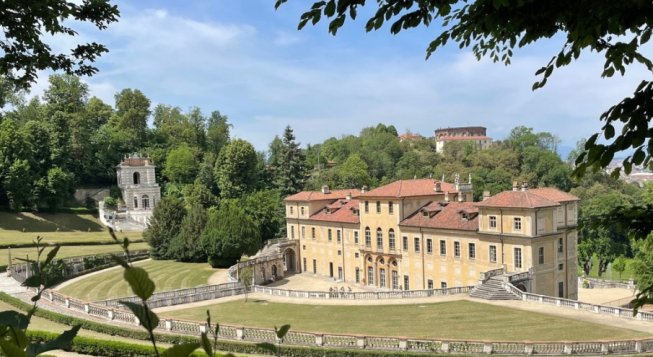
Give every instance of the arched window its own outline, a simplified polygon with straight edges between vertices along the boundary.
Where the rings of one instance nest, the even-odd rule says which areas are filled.
[[[394,251],[396,249],[395,234],[394,230],[392,229],[393,228],[389,229],[389,244],[390,250]]]
[[[377,250],[382,250],[383,248],[383,238],[382,229],[380,228],[378,228],[376,232],[376,246]]]
[[[133,184],[136,185],[140,184],[140,176],[139,172],[134,172],[133,177]]]
[[[142,206],[144,209],[148,209],[150,205],[149,204],[149,196],[147,195],[143,195],[142,198]]]
[[[365,229],[365,244],[367,248],[371,247],[371,234],[370,229],[371,228],[367,227]]]
[[[134,197],[134,208],[138,208],[138,198],[136,197]]]

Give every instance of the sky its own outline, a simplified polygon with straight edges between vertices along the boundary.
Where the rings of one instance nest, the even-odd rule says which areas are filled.
[[[600,78],[604,60],[597,54],[585,53],[574,64],[555,72],[543,89],[532,91],[531,86],[538,78],[533,74],[561,49],[563,38],[556,37],[516,51],[510,66],[485,60],[477,61],[469,49],[447,46],[425,61],[425,49],[438,31],[438,27],[410,30],[395,36],[385,27],[376,32],[366,33],[363,26],[371,9],[359,11],[359,19],[346,23],[336,36],[328,35],[326,22],[297,31],[300,14],[309,8],[311,1],[290,0],[278,10],[274,10],[274,0],[256,0],[168,1],[116,1],[121,13],[120,20],[101,32],[88,24],[72,24],[79,33],[77,37],[57,37],[50,39],[54,49],[65,50],[77,43],[94,41],[107,45],[110,50],[95,63],[100,73],[83,79],[89,86],[91,93],[113,106],[115,93],[125,88],[140,89],[153,103],[177,106],[185,110],[198,106],[206,114],[218,109],[233,125],[232,136],[248,140],[259,150],[266,150],[275,135],[281,135],[285,126],[290,125],[301,145],[320,143],[330,137],[359,133],[362,128],[382,123],[394,125],[401,134],[407,130],[432,137],[434,129],[461,126],[486,126],[490,137],[502,140],[517,124],[553,133],[561,139],[563,151],[568,151],[578,140],[601,130],[600,114],[632,92],[642,79],[649,75],[642,66],[632,66],[625,77]],[[44,72],[32,91],[38,95],[47,87],[47,76]]]

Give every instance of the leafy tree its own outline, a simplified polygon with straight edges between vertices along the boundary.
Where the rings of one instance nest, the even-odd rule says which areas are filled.
[[[252,145],[247,141],[240,139],[235,139],[228,144],[220,151],[215,168],[214,177],[222,198],[235,198],[245,193],[253,191],[257,183],[258,174],[257,169],[257,154]]]
[[[112,125],[117,129],[126,131],[132,137],[130,143],[133,148],[139,147],[145,141],[147,132],[147,119],[150,114],[150,100],[138,89],[124,89],[115,95],[115,106],[116,110],[114,115],[111,120]]]
[[[627,263],[626,258],[622,255],[621,255],[615,259],[612,263],[612,269],[618,273],[619,275],[619,279],[621,279],[622,275],[626,268]]]
[[[49,208],[53,211],[63,206],[67,199],[71,197],[74,191],[74,176],[58,167],[49,168],[47,175],[47,184],[46,189],[47,194],[44,198]]]
[[[30,174],[30,170],[29,163],[25,160],[16,160],[10,167],[3,182],[11,209],[18,211],[28,206],[32,198]]]
[[[163,174],[171,180],[172,182],[185,184],[193,182],[196,176],[198,167],[197,164],[197,159],[195,154],[187,145],[183,145],[170,150],[168,153]]]
[[[200,238],[206,224],[208,217],[207,211],[203,206],[195,204],[191,207],[181,223],[181,227],[178,234],[171,239],[168,254],[171,258],[185,262],[206,262],[206,257],[203,247],[200,243]]]
[[[275,154],[279,155],[275,161],[278,161],[274,170],[274,184],[283,196],[296,193],[303,188],[305,176],[305,159],[298,143],[296,143],[294,134],[290,126],[287,126],[284,131],[279,152]]]
[[[89,90],[88,85],[82,82],[78,76],[64,74],[62,75],[55,74],[48,77],[49,86],[44,93],[43,98],[47,104],[47,111],[50,115],[58,111],[66,113],[76,113],[81,112],[84,108],[88,99]]]
[[[181,193],[183,197],[186,207],[191,207],[196,205],[200,205],[205,208],[208,208],[217,205],[218,199],[200,180],[196,180],[193,184],[186,185],[182,188]]]
[[[183,220],[186,214],[186,210],[181,200],[173,197],[163,197],[157,204],[153,210],[153,214],[148,223],[147,229],[143,232],[143,237],[152,248],[151,253],[152,257],[156,259],[166,259],[171,257],[169,250],[170,244],[173,238],[179,234]]]
[[[261,190],[244,196],[241,200],[241,205],[248,216],[252,217],[259,230],[262,241],[277,238],[285,235],[285,228],[284,211],[285,209],[279,192],[272,190]]]
[[[339,184],[339,187],[346,188],[358,188],[364,185],[370,185],[372,180],[369,174],[367,165],[359,155],[353,154],[341,165],[337,167],[337,172]]]
[[[207,151],[212,153],[218,155],[222,148],[229,142],[230,136],[230,129],[232,125],[228,123],[228,118],[226,115],[222,115],[219,111],[213,111],[209,117],[207,123],[207,131],[206,135],[207,139]]]
[[[74,36],[78,33],[67,25],[72,20],[89,23],[101,30],[106,28],[111,23],[117,21],[119,14],[118,8],[107,0],[80,2],[71,2],[63,0],[49,0],[40,2],[22,1],[6,3],[0,8],[0,24],[3,34],[0,44],[3,50],[0,59],[0,74],[7,77],[10,82],[20,87],[27,87],[36,80],[39,71],[51,69],[79,75],[92,75],[98,70],[89,63],[94,61],[103,53],[108,51],[105,46],[94,42],[74,45],[69,54],[55,52],[46,42],[49,37]]]
[[[209,211],[209,218],[202,236],[202,244],[209,259],[209,263],[214,267],[224,267],[232,265],[244,254],[250,255],[255,253],[261,247],[261,239],[259,229],[253,218],[247,214],[241,206],[239,200],[223,200],[217,208]]]

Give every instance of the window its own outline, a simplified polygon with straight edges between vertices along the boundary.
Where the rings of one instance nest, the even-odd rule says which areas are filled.
[[[395,234],[394,230],[391,228],[389,231],[389,244],[390,250],[394,251],[396,249]]]
[[[514,265],[515,269],[521,269],[522,267],[522,252],[521,248],[514,248]]]
[[[355,281],[356,283],[360,283],[360,269],[357,267],[356,266],[355,273]]]
[[[357,251],[355,254],[355,258],[359,258],[359,254]]]
[[[377,228],[376,235],[376,246],[377,250],[382,250],[383,248],[383,236],[381,228]]]
[[[538,250],[538,264],[544,264],[544,247],[539,247]]]
[[[148,209],[149,207],[149,199],[148,195],[143,195],[142,198],[142,205],[144,209]]]
[[[294,210],[292,206],[290,206],[289,209],[290,216],[291,215],[295,212],[293,212]]]
[[[386,286],[386,280],[385,269],[381,268],[380,270],[379,268],[379,287],[383,288],[384,287]]]
[[[497,221],[496,216],[489,216],[489,228],[492,229],[496,229],[497,227]]]
[[[461,254],[460,249],[460,242],[456,241],[454,243],[454,256],[457,258],[459,258]]]
[[[316,274],[317,272],[317,266],[316,259],[314,259],[312,260],[313,266],[313,274]]]
[[[475,243],[469,243],[468,246],[468,256],[470,260],[474,260],[476,258],[476,254]]]
[[[138,208],[138,198],[136,197],[134,197],[134,208]]]
[[[364,203],[364,209],[365,213],[369,213],[369,203],[370,202],[366,201]]]
[[[426,242],[426,253],[428,254],[432,254],[433,252],[433,246],[432,239],[427,239]]]
[[[563,238],[559,238],[558,241],[558,252],[561,253],[563,252]]]
[[[295,237],[295,230],[294,226],[291,226],[291,239],[294,239]]]
[[[393,202],[391,201],[389,202],[388,203],[388,212],[389,214],[393,214]]]
[[[358,231],[354,231],[354,243],[357,244],[359,243],[359,233]]]
[[[314,241],[316,238],[316,231],[315,227],[311,227],[311,237]]]
[[[374,274],[373,267],[368,267],[368,285],[374,285]]]
[[[303,216],[304,214],[304,207],[300,207],[300,215]]]
[[[497,247],[493,245],[490,245],[489,248],[489,258],[490,262],[495,263],[497,262]]]
[[[371,233],[369,227],[366,227],[365,230],[365,244],[367,248],[370,248],[371,246]]]
[[[401,250],[408,251],[408,238],[407,236],[403,236],[402,248],[403,249]]]
[[[332,241],[332,230],[330,229],[328,229],[328,240],[329,242]]]
[[[376,201],[376,213],[380,214],[381,212],[381,203],[380,201]]]
[[[522,227],[521,217],[515,217],[514,220],[514,231],[521,231]]]
[[[404,290],[410,290],[409,277],[408,275],[404,275]]]
[[[441,281],[441,289],[446,289],[447,287],[447,283],[443,281],[442,283]]]
[[[398,278],[398,272],[395,270],[393,270],[392,273],[392,289],[399,289]]]
[[[303,258],[303,270],[304,272],[307,271],[307,259],[305,258]]]
[[[415,237],[414,240],[414,249],[415,253],[419,253],[420,251],[420,239],[417,237]]]
[[[302,245],[302,250],[306,250],[306,245]]]
[[[302,226],[301,229],[301,238],[304,239],[305,239],[305,226]]]
[[[341,250],[339,250],[337,251],[338,255],[338,256],[342,255],[342,254]]]
[[[559,282],[558,285],[558,297],[563,298],[564,298],[564,282]]]
[[[440,255],[442,256],[446,256],[446,241],[444,240],[440,240]]]
[[[138,172],[134,172],[133,177],[133,184],[136,185],[140,184],[140,174]]]
[[[564,269],[564,264],[562,263],[561,262],[558,266],[558,270],[561,271],[565,270]]]
[[[336,232],[337,242],[340,243],[342,238],[341,237],[341,230],[336,230]]]
[[[429,279],[427,281],[427,289],[434,289],[434,285],[433,280]]]

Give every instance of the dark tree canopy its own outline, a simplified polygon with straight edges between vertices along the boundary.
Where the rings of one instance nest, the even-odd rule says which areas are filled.
[[[38,71],[47,69],[60,70],[70,74],[83,75],[92,75],[98,70],[90,64],[108,50],[105,46],[94,42],[76,45],[69,53],[57,53],[46,43],[45,36],[74,36],[78,33],[66,24],[72,19],[92,24],[100,30],[104,29],[111,23],[117,21],[119,14],[117,6],[111,4],[109,0],[99,0],[75,2],[64,0],[41,0],[39,1],[3,1],[0,5],[0,25],[3,35],[0,41],[0,74],[7,77],[9,81],[18,87],[26,88],[36,80]]]
[[[355,19],[359,8],[367,5],[373,8],[373,14],[366,22],[365,31],[379,30],[386,22],[390,24],[390,32],[397,35],[400,31],[423,26],[434,30],[434,38],[427,48],[427,58],[451,41],[461,48],[471,48],[477,58],[488,57],[497,62],[510,63],[514,50],[557,35],[563,35],[566,41],[559,52],[554,54],[549,62],[534,73],[541,77],[533,86],[534,90],[543,87],[555,69],[569,65],[585,52],[596,52],[606,57],[601,77],[610,77],[617,73],[624,74],[627,66],[637,62],[653,72],[653,62],[642,53],[641,48],[649,41],[652,31],[653,2],[644,0],[621,1],[603,0],[553,0],[549,1],[527,0],[482,0],[472,1],[450,0],[378,0],[371,3],[365,0],[327,0],[315,2],[300,18],[299,30],[309,23],[316,24],[323,18],[329,21],[328,31],[335,35],[348,19]],[[643,80],[632,96],[611,107],[600,117],[604,124],[601,132],[590,137],[576,161],[576,173],[581,176],[589,168],[596,170],[609,164],[617,152],[630,149],[635,151],[623,161],[624,172],[629,173],[633,165],[648,165],[653,157],[653,130],[648,129],[653,112],[653,81]],[[615,135],[615,126],[624,127],[619,135]],[[276,0],[276,7],[280,6],[288,0]],[[606,139],[606,144],[597,142],[600,136]]]

